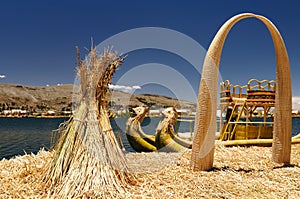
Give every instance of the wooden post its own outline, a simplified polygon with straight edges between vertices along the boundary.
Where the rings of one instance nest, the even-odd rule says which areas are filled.
[[[287,52],[283,41],[279,32],[273,24],[269,20],[264,17],[250,13],[243,13],[235,16],[228,20],[219,30],[213,40],[208,50],[204,61],[198,96],[197,111],[194,132],[195,130],[192,150],[191,163],[191,167],[194,171],[205,170],[209,170],[213,167],[214,150],[216,127],[216,113],[217,99],[218,77],[219,64],[223,46],[228,33],[235,24],[242,19],[254,17],[262,21],[268,28],[272,37],[276,54],[276,90],[275,111],[275,115],[273,139],[273,160],[278,163],[283,163],[288,164],[290,160],[291,144],[291,90],[290,67]]]

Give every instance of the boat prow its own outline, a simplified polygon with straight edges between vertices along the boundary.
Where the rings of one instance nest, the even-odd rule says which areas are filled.
[[[156,130],[155,136],[144,133],[141,127],[141,124],[145,116],[148,109],[145,107],[137,107],[133,109],[136,115],[133,117],[129,118],[126,124],[126,135],[129,143],[134,150],[138,152],[151,152],[156,150],[166,152],[178,152],[192,147],[192,143],[190,140],[186,139],[179,136],[174,133],[174,125],[177,121],[178,114],[174,107],[168,108],[163,112],[165,116],[163,120],[159,124]],[[185,133],[180,135],[189,138]],[[189,137],[191,139],[190,134]]]
[[[155,146],[155,136],[148,135],[144,133],[141,127],[141,123],[143,120],[148,110],[146,107],[137,107],[133,109],[136,115],[133,117],[129,118],[126,124],[126,136],[129,143],[133,149],[137,152],[150,152],[155,151],[157,150]]]
[[[179,152],[183,150],[185,150],[192,147],[192,143],[191,142],[180,137],[175,134],[174,130],[174,126],[177,122],[178,114],[175,108],[174,107],[170,107],[170,108],[165,109],[163,113],[165,117],[164,117],[163,121],[160,122],[156,130],[155,140],[156,146],[159,151],[168,152]]]

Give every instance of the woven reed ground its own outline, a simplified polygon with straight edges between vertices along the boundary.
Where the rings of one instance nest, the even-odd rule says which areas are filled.
[[[225,148],[221,146],[217,146],[215,155],[214,168],[212,171],[193,172],[189,169],[191,150],[187,151],[179,158],[169,164],[169,166],[154,172],[136,174],[138,179],[137,185],[127,187],[128,194],[119,196],[121,198],[300,198],[300,145],[292,145],[292,151],[291,162],[292,166],[284,167],[276,164],[271,161],[272,148],[262,147],[235,147]],[[42,180],[41,169],[46,162],[50,161],[52,153],[41,150],[37,155],[29,155],[19,156],[8,160],[4,159],[0,161],[0,198],[47,198],[47,188],[41,188]],[[126,156],[132,165],[140,165],[133,169],[140,171],[159,165],[167,159],[177,154],[153,153],[134,153]],[[92,191],[86,196],[93,196]]]

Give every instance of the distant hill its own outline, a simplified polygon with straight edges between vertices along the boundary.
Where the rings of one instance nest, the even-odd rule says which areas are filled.
[[[63,85],[51,86],[29,86],[13,84],[0,84],[0,111],[6,109],[25,109],[30,110],[36,112],[42,112],[46,110],[54,110],[56,111],[71,110],[72,102],[73,85],[67,84]],[[108,96],[110,103],[111,107],[116,110],[125,109],[129,106],[147,105],[156,108],[171,106],[175,106],[179,109],[189,109],[194,111],[196,107],[196,104],[188,101],[184,101],[175,99],[169,97],[149,94],[145,94],[133,95],[119,91],[112,91]]]
[[[2,104],[2,108],[8,106],[12,109],[24,108],[37,111],[37,112],[47,110],[53,109],[54,110],[59,111],[66,107],[71,106],[72,98],[72,93],[73,85],[47,86],[30,86],[10,84],[0,84],[0,107]]]

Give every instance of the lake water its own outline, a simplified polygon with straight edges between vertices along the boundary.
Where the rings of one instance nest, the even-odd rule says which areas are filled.
[[[67,118],[53,118],[49,119],[41,118],[0,118],[0,159],[4,158],[8,158],[12,157],[16,155],[22,155],[26,152],[27,153],[37,153],[41,148],[45,148],[47,151],[50,147],[50,142],[52,135],[52,131],[58,128],[59,124],[67,120]],[[123,144],[127,152],[134,151],[130,146],[126,139],[125,130],[125,124],[128,118],[116,118],[111,120],[111,122],[114,132],[120,132]],[[155,129],[161,118],[145,118],[142,124],[142,127],[145,133],[150,134],[155,134]],[[293,135],[299,134],[300,130],[300,118],[293,118]],[[178,122],[179,132],[190,132],[190,126],[189,122]]]

